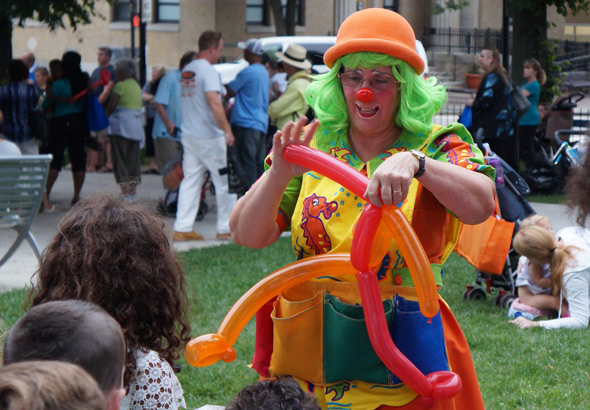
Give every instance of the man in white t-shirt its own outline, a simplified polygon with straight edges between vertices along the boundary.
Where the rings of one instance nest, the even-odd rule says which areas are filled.
[[[217,208],[217,239],[223,240],[230,239],[229,217],[236,200],[236,195],[228,192],[226,145],[233,145],[234,139],[222,102],[223,87],[219,75],[212,65],[216,63],[222,55],[223,41],[221,32],[208,31],[202,33],[199,39],[199,51],[198,58],[185,66],[181,75],[181,90],[182,112],[181,141],[183,148],[183,169],[184,177],[180,185],[176,218],[174,226],[174,241],[203,240],[203,236],[195,232],[193,227],[200,203],[202,187],[205,181],[205,174],[208,170],[215,188]]]

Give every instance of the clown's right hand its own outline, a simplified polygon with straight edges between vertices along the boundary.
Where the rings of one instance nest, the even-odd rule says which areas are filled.
[[[280,130],[276,132],[273,138],[272,165],[269,172],[273,175],[274,178],[289,180],[298,175],[300,175],[308,170],[301,166],[289,163],[283,156],[284,149],[291,145],[300,145],[309,146],[312,139],[320,124],[318,120],[313,120],[308,126],[304,128],[308,121],[306,117],[302,116],[295,123],[290,121]]]

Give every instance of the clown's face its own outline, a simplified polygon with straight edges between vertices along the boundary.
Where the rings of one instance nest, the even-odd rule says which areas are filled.
[[[351,133],[369,137],[373,135],[391,132],[396,127],[395,120],[399,106],[399,84],[393,76],[391,67],[383,66],[370,69],[352,68],[345,68],[341,76],[341,80],[350,120]]]

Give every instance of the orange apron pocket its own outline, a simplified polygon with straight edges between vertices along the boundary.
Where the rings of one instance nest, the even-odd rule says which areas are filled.
[[[318,384],[323,382],[322,355],[323,301],[323,294],[319,291],[314,297],[300,301],[289,301],[280,295],[276,301],[271,315],[274,326],[273,337],[273,353],[269,370],[270,374],[278,376],[291,375]]]

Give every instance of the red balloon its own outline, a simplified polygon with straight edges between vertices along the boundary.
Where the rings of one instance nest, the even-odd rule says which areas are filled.
[[[356,94],[356,98],[361,102],[367,103],[372,101],[374,98],[374,94],[372,90],[368,88],[362,88],[358,90]]]
[[[95,84],[100,85],[100,84],[105,85],[109,84],[108,83],[111,79],[111,75],[109,71],[105,69],[104,69],[100,71],[100,82],[95,83]]]
[[[375,238],[382,216],[382,208],[377,207],[370,203],[368,203],[359,218],[354,231],[351,248],[351,262],[354,267],[360,271],[363,271],[370,268],[375,268],[375,266],[370,266],[370,262]],[[375,259],[380,263],[384,255],[384,252],[380,259]]]

